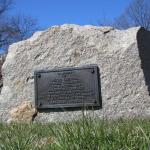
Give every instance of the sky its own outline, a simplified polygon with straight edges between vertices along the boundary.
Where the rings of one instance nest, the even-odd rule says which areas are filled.
[[[22,14],[31,16],[37,18],[39,26],[42,28],[47,28],[51,26],[65,24],[73,24],[86,25],[93,24],[91,25],[96,25],[102,20],[112,20],[120,15],[132,0],[15,0],[15,6],[11,11],[11,15],[18,14]]]

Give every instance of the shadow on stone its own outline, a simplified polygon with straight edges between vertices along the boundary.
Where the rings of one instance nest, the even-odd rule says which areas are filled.
[[[142,28],[138,31],[137,36],[137,40],[138,44],[139,54],[141,61],[141,67],[143,70],[145,81],[146,86],[148,87],[149,94],[150,96],[150,31],[148,31],[143,28]]]
[[[57,112],[62,112],[66,111],[64,112],[71,111],[80,111],[89,110],[93,110],[91,111],[102,109],[102,107],[101,107],[95,106],[97,107],[81,107],[67,108],[60,108],[46,109],[38,109],[38,112],[42,113],[45,112],[43,113]]]

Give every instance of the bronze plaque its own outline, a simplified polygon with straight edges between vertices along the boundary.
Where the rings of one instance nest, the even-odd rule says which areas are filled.
[[[47,70],[35,71],[34,75],[35,87],[35,102],[37,109],[48,109],[71,108],[76,107],[74,108],[81,107],[102,107],[101,93],[100,82],[100,75],[98,66],[92,65],[91,66],[81,67],[66,68],[62,69]]]

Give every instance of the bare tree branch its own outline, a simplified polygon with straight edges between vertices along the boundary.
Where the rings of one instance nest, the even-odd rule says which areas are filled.
[[[128,7],[124,13],[119,17],[115,20],[115,23],[118,28],[127,28],[131,26],[140,26],[144,27],[144,28],[149,30],[150,28],[150,5],[149,5],[147,0],[134,0]],[[125,18],[127,19],[122,19]]]
[[[38,28],[37,25],[37,20],[29,16],[20,15],[12,16],[14,17],[8,16],[7,17],[6,12],[9,11],[9,10],[12,5],[14,1],[12,0],[0,0],[0,49],[7,50],[8,46],[13,43],[18,41],[23,40],[27,38],[33,34]]]
[[[7,11],[9,9],[13,2],[12,0],[0,0],[0,15],[1,15]]]
[[[17,15],[19,16],[12,17],[10,21],[10,26],[11,26],[18,37],[18,40],[22,40],[27,38],[28,36],[32,35],[32,33],[36,31],[38,27],[37,26],[37,20],[29,16],[23,16]]]

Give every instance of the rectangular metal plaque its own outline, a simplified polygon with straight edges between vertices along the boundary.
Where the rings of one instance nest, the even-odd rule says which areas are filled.
[[[37,109],[44,109],[63,108],[84,107],[101,107],[102,103],[101,97],[100,78],[99,70],[98,66],[87,66],[85,67],[77,67],[71,68],[59,69],[44,71],[35,71],[34,75],[35,87],[35,102]]]

